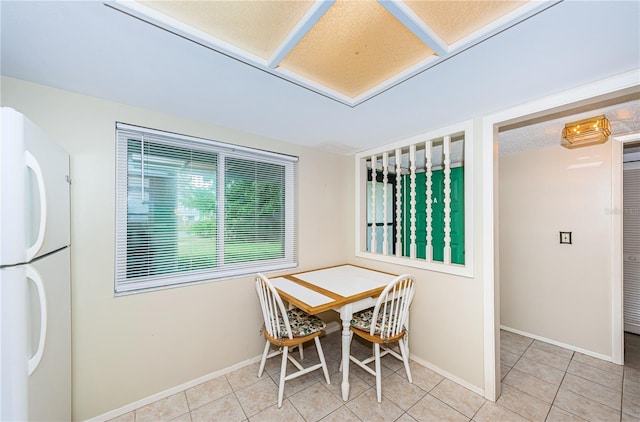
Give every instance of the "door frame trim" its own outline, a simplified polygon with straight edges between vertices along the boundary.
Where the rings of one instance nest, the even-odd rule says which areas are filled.
[[[612,137],[612,208],[611,212],[612,222],[612,243],[611,247],[612,253],[611,267],[612,283],[612,336],[612,362],[620,365],[624,365],[624,331],[623,264],[623,151],[624,143],[640,141],[640,131]]]

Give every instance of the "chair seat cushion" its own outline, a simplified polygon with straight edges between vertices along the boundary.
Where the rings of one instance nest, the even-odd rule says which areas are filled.
[[[324,321],[314,315],[310,315],[298,308],[294,308],[287,311],[287,313],[293,337],[303,337],[325,329],[326,325]],[[286,329],[283,322],[281,324],[281,332],[286,334]]]
[[[374,307],[369,308],[353,314],[352,318],[350,323],[352,327],[365,332],[370,332],[372,319],[373,315]],[[384,315],[382,311],[378,315],[374,335],[380,335],[381,331],[382,320]],[[388,324],[388,316],[387,318],[387,326]]]

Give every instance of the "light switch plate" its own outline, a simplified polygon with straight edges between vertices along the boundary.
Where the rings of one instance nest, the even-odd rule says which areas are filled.
[[[560,235],[560,244],[572,244],[572,232],[562,232],[561,230]]]

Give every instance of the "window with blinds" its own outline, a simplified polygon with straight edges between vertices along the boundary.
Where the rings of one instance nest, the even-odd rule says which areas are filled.
[[[295,267],[297,263],[295,223],[296,207],[295,188],[297,158],[275,153],[117,123],[116,170],[116,250],[115,293],[126,293]]]

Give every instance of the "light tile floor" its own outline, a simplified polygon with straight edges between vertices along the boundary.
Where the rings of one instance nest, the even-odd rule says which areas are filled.
[[[375,378],[351,364],[350,371],[351,392],[349,401],[345,403],[340,399],[340,332],[333,333],[321,338],[331,377],[331,384],[327,385],[319,370],[286,383],[282,409],[276,407],[280,357],[270,358],[262,378],[257,378],[257,363],[199,385],[116,418],[113,422],[176,421],[184,422],[217,421],[439,421],[611,421],[640,421],[640,336],[625,334],[627,364],[623,367],[549,344],[501,330],[502,396],[494,403],[416,363],[411,363],[413,383],[409,385],[401,362],[390,356],[383,357],[383,400],[381,404],[376,403]],[[305,351],[304,365],[319,361],[314,346],[310,342]],[[370,348],[354,339],[353,353],[363,357],[370,353]]]

